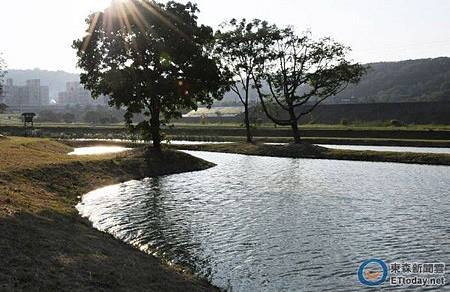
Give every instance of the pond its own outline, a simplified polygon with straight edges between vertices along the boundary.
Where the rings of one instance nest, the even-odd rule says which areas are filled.
[[[97,190],[85,195],[77,207],[81,214],[91,220],[95,228],[109,233],[143,250],[190,268],[219,287],[235,291],[349,291],[362,289],[355,273],[362,261],[375,257],[388,261],[435,262],[450,263],[450,167],[344,161],[275,158],[203,152],[187,152],[218,165],[208,170],[133,181]]]

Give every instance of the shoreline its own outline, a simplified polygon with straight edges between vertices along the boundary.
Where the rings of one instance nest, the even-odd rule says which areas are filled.
[[[434,147],[450,147],[450,129],[405,127],[378,127],[373,128],[334,126],[336,127],[302,126],[301,131],[304,141],[315,144],[360,145],[387,146]],[[82,138],[113,139],[130,139],[130,136],[124,127],[114,126],[99,126],[85,125],[81,128],[74,125],[38,125],[27,133],[22,126],[0,126],[0,132],[12,136],[20,136],[31,135],[39,137],[44,137],[66,139]],[[190,140],[224,142],[236,142],[241,143],[246,141],[244,128],[235,126],[229,126],[225,125],[199,125],[167,127],[163,129],[168,138],[175,140]],[[293,142],[289,128],[259,127],[252,129],[255,142],[284,143],[289,143]]]
[[[225,143],[221,144],[185,145],[164,145],[166,149],[214,152],[249,155],[289,158],[321,159],[336,160],[401,163],[412,164],[450,166],[450,154],[440,153],[424,153],[404,152],[382,151],[356,150],[349,150],[329,148],[307,144],[306,148],[294,144],[282,145],[277,145],[238,143]],[[142,147],[143,144],[124,141],[108,141],[104,140],[100,141],[82,140],[84,141],[70,140],[61,140],[65,143],[74,147],[84,147],[100,145],[116,145],[126,147]]]
[[[247,143],[234,143],[230,144],[187,145],[172,145],[168,147],[171,149],[197,151],[217,152],[250,155],[275,157],[290,158],[319,159],[356,161],[379,162],[432,165],[450,166],[450,154],[419,153],[401,152],[375,151],[344,150],[327,148],[308,144],[298,145],[292,144],[284,145],[249,144]]]
[[[113,154],[84,157],[70,157],[66,154],[72,147],[47,139],[7,138],[0,141],[0,231],[3,235],[0,239],[0,289],[83,290],[182,290],[210,291],[218,289],[207,282],[164,263],[163,259],[156,258],[116,239],[111,235],[96,230],[88,220],[81,217],[75,207],[81,196],[95,189],[134,179],[191,171],[197,171],[209,168],[212,164],[183,153],[168,150],[163,152],[164,158],[146,157],[146,168],[141,148],[125,154]]]

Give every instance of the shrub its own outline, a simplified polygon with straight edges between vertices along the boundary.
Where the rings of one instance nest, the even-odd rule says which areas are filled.
[[[86,112],[83,118],[84,122],[85,122],[93,124],[107,124],[118,123],[119,119],[115,116],[114,116],[112,112],[103,110],[99,110],[93,111],[91,110]]]
[[[397,120],[392,120],[391,119],[390,124],[395,127],[399,127],[403,126],[403,123]]]
[[[38,116],[36,119],[36,121],[41,122],[55,122],[53,123],[61,122],[62,118],[61,114],[56,113],[50,110],[44,110],[40,112],[39,112]]]
[[[62,118],[65,123],[73,123],[75,120],[75,115],[72,113],[67,112],[63,114]]]

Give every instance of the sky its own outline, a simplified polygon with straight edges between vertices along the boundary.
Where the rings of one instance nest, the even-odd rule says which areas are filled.
[[[351,58],[355,61],[364,63],[450,56],[450,1],[446,0],[272,0],[195,0],[201,11],[199,17],[200,22],[217,28],[219,24],[231,18],[264,19],[281,26],[292,25],[299,32],[310,29],[315,37],[329,36],[353,48]],[[77,73],[75,52],[71,47],[73,40],[82,37],[86,28],[84,20],[90,13],[106,7],[111,0],[0,0],[1,5],[0,30],[0,49],[9,69],[33,69],[62,70]]]

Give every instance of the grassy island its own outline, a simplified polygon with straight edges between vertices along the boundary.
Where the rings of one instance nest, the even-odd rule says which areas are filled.
[[[69,146],[58,142],[45,139],[7,138],[1,137],[0,145],[0,290],[87,291],[121,290],[138,291],[206,290],[210,291],[216,289],[204,281],[167,266],[155,257],[145,254],[115,239],[111,236],[93,229],[88,221],[80,217],[74,207],[79,200],[79,196],[96,188],[137,178],[206,169],[212,164],[182,153],[168,150],[163,152],[163,159],[155,155],[144,158],[143,149],[136,149],[127,153],[96,156],[76,157],[66,155],[73,149]]]
[[[362,151],[333,149],[322,147],[306,143],[297,145],[296,144],[280,145],[254,144],[244,143],[230,143],[226,144],[189,145],[172,145],[171,148],[187,150],[219,152],[228,153],[277,157],[296,158],[323,159],[346,160],[362,161],[385,162],[390,162],[414,164],[450,165],[450,154],[419,153],[399,152],[369,151]]]

